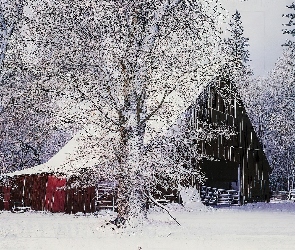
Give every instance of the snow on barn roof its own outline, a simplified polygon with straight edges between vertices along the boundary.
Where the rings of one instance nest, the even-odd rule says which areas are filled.
[[[8,176],[13,177],[11,176],[24,175],[36,174],[47,173],[53,173],[66,176],[68,177],[76,173],[78,173],[81,168],[85,168],[90,167],[95,165],[95,159],[90,159],[87,157],[81,158],[83,157],[73,157],[80,149],[81,142],[80,137],[87,136],[87,132],[85,130],[81,130],[55,155],[47,162],[37,166],[13,172],[6,174]]]
[[[80,153],[82,144],[80,139],[87,136],[96,134],[93,129],[88,127],[78,132],[60,151],[45,163],[33,167],[5,174],[11,177],[21,175],[25,175],[47,173],[57,174],[69,177],[73,175],[78,174],[82,168],[89,168],[101,163],[101,159],[99,160],[97,159],[101,156],[99,154],[94,157],[89,157],[86,151],[82,158]],[[174,134],[178,134],[183,133],[183,126],[184,126],[188,116],[190,115],[189,110],[191,106],[185,107],[178,117],[175,120],[168,128],[164,128],[161,132],[163,136],[171,136]],[[204,86],[200,87],[196,96],[196,101],[202,96],[204,88],[215,83],[212,81]],[[104,163],[106,163],[106,157],[104,157]],[[103,151],[106,149],[101,146]],[[113,135],[108,136],[111,138]]]

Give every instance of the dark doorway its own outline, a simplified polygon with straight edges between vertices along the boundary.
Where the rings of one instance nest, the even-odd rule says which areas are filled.
[[[235,162],[231,162],[223,160],[217,161],[203,160],[201,164],[201,171],[204,172],[207,179],[205,183],[205,186],[212,187],[220,189],[226,189],[235,190],[239,191],[239,164]]]

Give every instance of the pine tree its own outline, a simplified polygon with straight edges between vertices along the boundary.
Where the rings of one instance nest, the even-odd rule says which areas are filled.
[[[286,24],[283,25],[289,27],[288,29],[284,29],[283,32],[283,34],[289,34],[295,37],[295,27],[292,26],[295,26],[295,13],[291,13],[284,15],[283,13],[283,16],[290,18],[289,22]],[[295,3],[295,2],[294,2],[290,5],[286,7],[295,11]]]
[[[250,58],[250,54],[248,49],[249,43],[248,44],[249,38],[243,37],[244,31],[243,25],[241,19],[241,14],[236,10],[235,14],[232,15],[232,18],[229,23],[230,29],[227,30],[230,32],[230,38],[226,39],[225,42],[226,47],[225,48],[227,54],[230,58],[230,62],[232,62],[234,67],[237,68],[241,68],[245,67],[246,63],[250,61],[249,56]]]
[[[282,25],[289,27],[282,30],[284,34],[288,34],[294,37],[295,39],[295,7],[295,3],[294,1],[291,5],[287,6],[286,7],[290,9],[294,10],[294,12],[293,13],[283,14],[283,18],[284,16],[290,19],[288,23]],[[282,45],[284,46],[293,47],[294,49],[295,43],[294,39],[292,40],[288,39],[285,44]]]
[[[251,102],[251,98],[249,94],[249,90],[250,78],[253,74],[253,72],[248,64],[250,60],[250,54],[248,49],[249,45],[249,38],[244,37],[244,29],[243,24],[241,20],[241,15],[237,10],[232,16],[229,22],[229,29],[228,27],[229,34],[229,38],[223,40],[223,50],[225,62],[221,70],[221,76],[230,79],[231,83],[234,88],[236,87],[245,106],[248,107],[250,102]]]

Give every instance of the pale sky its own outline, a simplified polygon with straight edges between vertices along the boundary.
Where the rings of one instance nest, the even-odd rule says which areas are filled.
[[[288,22],[288,18],[282,16],[282,14],[286,14],[291,11],[285,6],[291,4],[294,0],[245,0],[247,1],[239,0],[219,0],[228,11],[230,15],[234,14],[237,8],[241,15],[244,28],[244,35],[250,39],[249,44],[250,57],[252,61],[250,64],[254,71],[254,75],[265,75],[273,68],[276,61],[283,51],[281,46],[289,36],[282,34],[283,24]]]

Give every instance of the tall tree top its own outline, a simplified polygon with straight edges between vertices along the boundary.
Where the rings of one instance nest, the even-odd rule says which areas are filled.
[[[230,32],[230,36],[231,37],[226,40],[226,44],[228,44],[231,49],[230,48],[229,54],[234,57],[235,62],[238,63],[238,62],[243,64],[251,60],[249,58],[250,55],[248,50],[245,48],[249,46],[248,40],[249,42],[249,38],[243,37],[244,31],[243,25],[241,19],[241,15],[237,9],[236,11],[232,16],[232,18],[229,23],[230,29],[227,30]]]
[[[284,35],[285,33],[290,34],[293,36],[295,36],[295,28],[291,29],[293,28],[291,27],[295,25],[295,13],[289,13],[284,15],[282,15],[290,19],[288,23],[283,25],[291,28],[287,29],[284,29],[283,31]],[[285,7],[287,7],[287,8],[295,10],[295,3],[294,1],[291,5]]]
[[[289,34],[294,37],[295,37],[295,3],[294,1],[291,5],[287,6],[285,6],[293,11],[293,13],[284,14],[281,16],[289,18],[289,22],[285,24],[282,24],[287,27],[281,31],[283,31],[283,34]],[[295,41],[293,40],[288,39],[287,42],[282,46],[288,46],[290,47],[295,45]]]

